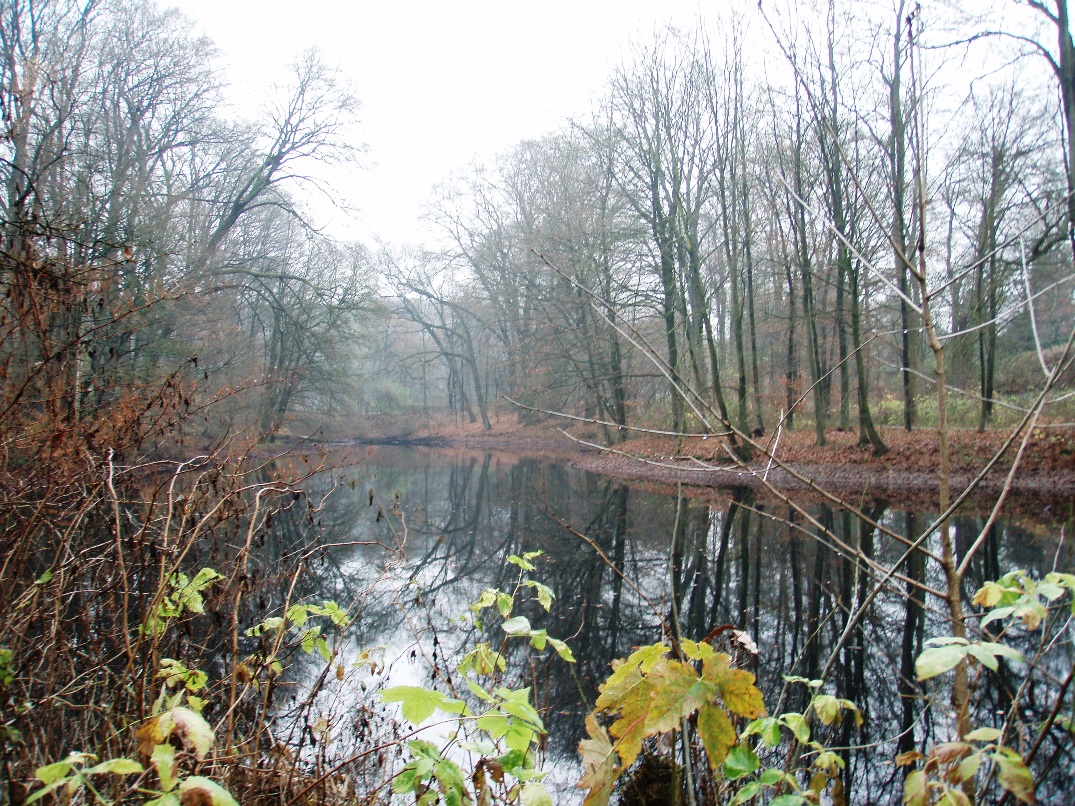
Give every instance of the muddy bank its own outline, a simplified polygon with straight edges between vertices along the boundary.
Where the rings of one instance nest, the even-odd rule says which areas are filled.
[[[883,499],[928,509],[937,505],[939,456],[935,432],[925,430],[909,434],[893,428],[882,433],[890,452],[878,458],[857,445],[856,433],[832,430],[827,436],[827,446],[816,447],[813,432],[784,433],[759,440],[761,447],[774,454],[788,469],[781,468],[760,452],[745,467],[735,464],[723,439],[698,437],[681,439],[653,436],[635,438],[604,451],[584,443],[597,443],[596,435],[584,431],[568,435],[548,424],[525,427],[498,423],[492,430],[440,423],[394,435],[388,431],[353,440],[358,443],[407,445],[505,452],[559,458],[578,468],[664,490],[683,483],[694,496],[722,496],[729,488],[752,487],[762,499],[794,494],[797,499],[822,498],[812,485],[851,501]],[[1052,519],[1066,519],[1075,505],[1075,428],[1042,427],[1033,432],[1011,482],[1011,495],[1005,511]],[[968,486],[1004,444],[1008,432],[954,431],[951,435],[951,495],[956,496]],[[1018,441],[977,485],[967,504],[972,511],[988,510],[1003,489],[1018,446]]]

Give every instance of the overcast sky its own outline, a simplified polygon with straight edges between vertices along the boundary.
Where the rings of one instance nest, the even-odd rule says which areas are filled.
[[[435,183],[476,156],[490,156],[522,139],[550,132],[571,115],[584,115],[633,39],[645,41],[667,21],[688,29],[699,18],[699,0],[544,0],[538,4],[496,0],[393,2],[362,0],[173,0],[164,4],[180,7],[219,47],[235,103],[253,113],[255,100],[274,79],[286,78],[286,68],[305,48],[315,47],[350,80],[363,105],[361,134],[368,147],[365,169],[335,178],[334,185],[360,210],[345,214],[317,204],[315,213],[333,235],[369,239],[373,234],[395,243],[415,239],[420,206]]]

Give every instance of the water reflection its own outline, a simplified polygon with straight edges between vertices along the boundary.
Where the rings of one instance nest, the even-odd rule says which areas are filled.
[[[524,670],[547,716],[550,764],[563,788],[556,802],[582,800],[571,788],[576,771],[575,749],[583,731],[583,716],[612,660],[661,637],[662,624],[673,624],[681,635],[699,640],[726,623],[751,634],[760,651],[749,663],[771,708],[802,711],[808,702],[804,686],[785,687],[784,675],[818,676],[853,611],[876,581],[869,562],[891,566],[906,548],[888,532],[913,540],[929,521],[928,514],[901,511],[895,501],[866,500],[859,506],[885,533],[843,511],[816,504],[803,513],[735,489],[708,501],[642,491],[617,481],[541,461],[454,451],[380,447],[342,477],[319,479],[329,496],[319,514],[326,548],[310,553],[311,568],[295,596],[358,603],[355,647],[384,646],[390,683],[425,683],[445,673],[457,652],[481,637],[470,634],[458,618],[486,587],[510,588],[518,574],[507,555],[544,550],[536,575],[558,595],[548,616],[528,605],[520,612],[549,633],[568,640],[579,662],[573,671],[560,661]],[[829,691],[858,703],[866,719],[860,730],[850,718],[831,730],[829,744],[844,748],[846,789],[861,803],[899,802],[903,771],[891,764],[894,754],[948,739],[949,718],[926,707],[926,690],[914,680],[914,661],[928,637],[949,634],[940,600],[924,591],[944,587],[940,570],[923,553],[915,551],[839,654]],[[1058,540],[1061,525],[1000,523],[994,525],[965,577],[968,598],[981,583],[1015,567],[1043,572],[1073,567],[1070,544]],[[1009,707],[1015,681],[1002,665],[1000,676],[982,675],[976,686],[976,724],[994,724],[993,715]],[[1070,745],[1060,734],[1041,750],[1054,769],[1038,794],[1043,803],[1062,791],[1073,770]],[[302,525],[284,519],[269,555],[309,549]],[[956,546],[964,552],[978,535],[985,518],[962,517],[952,523]],[[1045,690],[1030,693],[1024,704],[1048,710],[1053,700]],[[491,629],[486,637],[498,644],[503,634]],[[1070,653],[1056,662],[1070,668]]]

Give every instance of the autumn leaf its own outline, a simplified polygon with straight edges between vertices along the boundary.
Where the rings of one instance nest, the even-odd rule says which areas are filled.
[[[162,713],[143,724],[136,733],[141,754],[147,758],[151,756],[155,747],[166,742],[174,735],[178,736],[186,748],[191,749],[198,759],[202,761],[214,743],[214,731],[202,716],[187,708],[176,707]]]
[[[621,769],[616,763],[616,755],[608,735],[591,713],[585,720],[587,732],[591,738],[582,740],[579,745],[578,750],[582,758],[584,773],[577,785],[579,789],[589,790],[582,806],[606,806]]]
[[[840,706],[838,701],[834,696],[825,694],[819,694],[813,701],[812,706],[815,713],[820,721],[827,726],[832,725],[838,718],[840,714]]]
[[[228,791],[212,780],[201,776],[191,776],[183,781],[179,788],[181,806],[238,806],[237,802]]]
[[[698,713],[697,730],[706,752],[711,770],[715,771],[725,760],[729,751],[736,743],[736,733],[728,717],[722,708],[713,704],[707,704],[702,706]]]
[[[1032,804],[1036,803],[1034,790],[1035,786],[1033,777],[1021,756],[1012,749],[1005,747],[998,747],[995,752],[991,753],[991,758],[998,764],[997,779],[1006,790],[1025,803]]]
[[[714,700],[718,689],[712,682],[698,677],[693,667],[686,663],[672,659],[665,659],[655,667],[649,678],[653,688],[649,712],[646,722],[646,729],[649,734],[664,732],[678,728],[681,720],[691,715],[703,705]]]
[[[634,696],[634,688],[646,684],[645,678],[637,667],[628,667],[624,665],[616,669],[614,673],[599,689],[600,693],[595,705],[596,710],[612,712],[620,708],[624,702]]]
[[[707,659],[703,664],[703,679],[716,684],[719,688],[720,696],[726,708],[733,713],[751,719],[765,716],[764,700],[760,691],[754,684],[755,680],[754,675],[743,670],[730,668],[730,656],[719,652],[711,659]]]
[[[617,738],[616,749],[624,769],[633,763],[641,749],[642,740],[650,734],[645,727],[649,713],[652,685],[647,679],[632,689],[632,696],[624,700],[621,707],[620,718],[610,726],[609,732]]]
[[[971,602],[976,605],[988,608],[992,608],[999,603],[1008,590],[994,582],[990,581],[985,583],[975,594]]]
[[[642,679],[668,651],[667,647],[659,643],[637,649],[626,660],[613,662],[613,673],[600,687],[601,695],[594,706],[599,710],[613,710],[618,708],[623,699],[629,695],[630,689]]]
[[[915,770],[910,773],[905,780],[902,802],[905,806],[928,806],[929,802],[929,795],[928,782],[924,772],[920,770]]]

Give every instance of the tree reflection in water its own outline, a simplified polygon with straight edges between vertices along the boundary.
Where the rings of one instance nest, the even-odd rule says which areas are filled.
[[[447,672],[460,649],[484,638],[497,647],[504,637],[498,622],[479,637],[458,618],[486,587],[511,588],[518,573],[507,556],[542,549],[536,576],[557,595],[549,614],[527,604],[517,612],[569,642],[578,661],[574,669],[552,657],[537,666],[524,666],[520,647],[509,646],[509,667],[533,686],[549,730],[548,765],[564,788],[560,803],[582,798],[569,788],[578,770],[575,749],[583,733],[583,717],[612,661],[658,638],[674,613],[682,636],[700,640],[725,623],[750,633],[760,652],[748,662],[770,708],[802,711],[808,702],[804,686],[785,686],[785,675],[818,676],[853,611],[876,579],[864,559],[888,565],[902,554],[904,546],[848,513],[818,504],[807,511],[846,548],[834,544],[787,505],[758,501],[748,489],[729,490],[715,502],[653,493],[551,462],[444,450],[378,447],[332,496],[321,513],[321,539],[329,547],[311,556],[312,571],[294,597],[357,603],[352,650],[384,645],[387,671],[361,678],[362,685],[341,698],[349,707],[364,701],[363,720],[377,710],[372,692],[379,682],[428,684]],[[827,691],[858,703],[866,719],[860,730],[850,718],[832,729],[827,744],[839,748],[846,761],[845,786],[855,802],[899,802],[903,771],[891,764],[895,754],[947,739],[948,716],[928,707],[926,695],[939,691],[933,680],[924,688],[914,680],[914,661],[928,637],[948,634],[945,611],[921,586],[944,587],[936,566],[915,552],[841,651]],[[1059,525],[1001,523],[995,525],[967,575],[967,592],[1015,567],[1040,572],[1072,566],[1072,550],[1058,539]],[[981,675],[976,692],[975,724],[993,724],[993,715],[1011,705],[1013,679],[1002,663],[1000,675]],[[873,499],[861,507],[873,521],[912,540],[929,515],[899,510],[898,503]],[[1056,769],[1038,793],[1042,802],[1075,771],[1070,745],[1058,737],[1041,750]],[[278,522],[277,544],[265,546],[267,563],[302,543],[302,524]],[[966,516],[954,520],[955,543],[963,551],[984,521]],[[1049,691],[1032,691],[1024,702],[1031,709],[1052,707]]]

